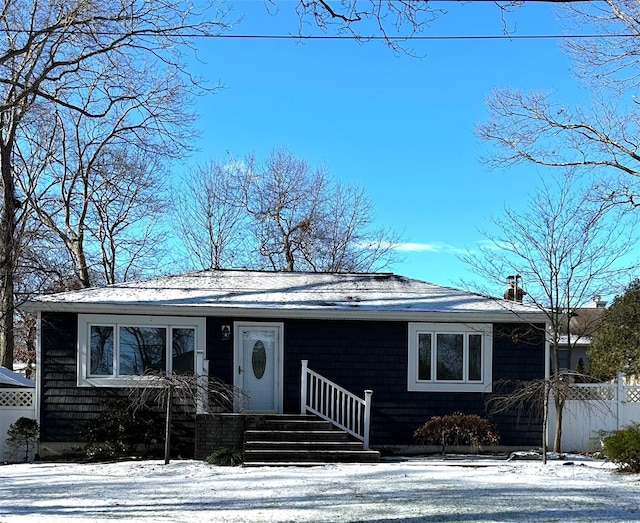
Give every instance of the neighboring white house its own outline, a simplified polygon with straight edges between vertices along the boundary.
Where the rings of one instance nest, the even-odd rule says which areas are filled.
[[[584,307],[577,308],[572,311],[568,326],[562,324],[560,335],[558,348],[560,357],[560,364],[561,368],[576,370],[581,366],[583,373],[588,366],[588,350],[591,344],[592,338],[595,333],[602,325],[607,302],[598,295],[594,297],[593,301]],[[571,360],[569,363],[569,345],[571,348]],[[570,339],[570,345],[567,343]],[[578,363],[582,361],[581,365]]]
[[[26,417],[31,419],[35,419],[35,382],[31,381],[16,373],[4,367],[0,367],[0,461],[16,460],[16,456],[12,456],[6,442],[7,436],[7,432],[10,426],[21,417]]]

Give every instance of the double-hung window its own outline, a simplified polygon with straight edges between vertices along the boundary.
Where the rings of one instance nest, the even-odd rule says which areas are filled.
[[[408,391],[477,392],[487,392],[491,391],[492,375],[492,324],[409,323]]]
[[[205,319],[199,318],[148,316],[79,315],[78,330],[79,353],[78,366],[78,384],[97,386],[130,386],[133,378],[142,377],[151,373],[194,373],[198,360],[202,361],[204,354]]]

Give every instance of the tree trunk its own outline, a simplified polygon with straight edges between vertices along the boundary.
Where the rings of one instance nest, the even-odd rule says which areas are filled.
[[[555,452],[560,452],[561,446],[562,430],[563,410],[565,401],[563,396],[557,386],[553,387],[554,391],[553,398],[556,412],[555,421],[555,428],[553,450]],[[552,379],[558,379],[561,370],[560,367],[560,360],[558,343],[556,341],[553,345],[553,360]],[[558,335],[554,334],[555,339],[557,339]]]
[[[547,460],[547,429],[548,425],[549,403],[550,386],[548,382],[545,382],[545,385],[543,401],[543,412],[542,435],[542,461],[546,466]]]
[[[81,284],[82,288],[88,288],[92,286],[92,284],[84,248],[84,239],[82,234],[81,236],[73,238],[71,242],[70,248],[77,264],[76,272]]]
[[[2,180],[2,210],[0,214],[0,358],[0,365],[13,370],[14,330],[14,275],[17,246],[15,239],[16,228],[15,223],[16,200],[15,195],[15,185],[11,161],[11,154],[12,146],[6,142],[6,137],[0,145],[0,169]]]
[[[556,424],[554,438],[554,446],[553,448],[554,452],[561,452],[562,425],[563,421],[563,411],[565,403],[565,399],[561,391],[557,391],[554,395],[554,399],[556,411]]]

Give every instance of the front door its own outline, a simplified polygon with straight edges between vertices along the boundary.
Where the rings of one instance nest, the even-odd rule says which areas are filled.
[[[281,412],[282,406],[282,395],[283,325],[279,323],[257,323],[237,322],[235,326],[235,334],[234,338],[236,379],[234,385],[243,392],[236,404],[236,410],[255,412]]]

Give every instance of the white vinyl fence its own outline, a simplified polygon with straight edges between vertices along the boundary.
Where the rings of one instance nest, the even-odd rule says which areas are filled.
[[[621,374],[616,383],[594,384],[577,384],[572,387],[570,396],[567,400],[563,413],[562,436],[561,452],[591,452],[600,449],[600,432],[619,429],[633,422],[640,422],[640,386],[636,385],[630,386],[625,385]],[[552,400],[550,404],[549,429],[549,445],[552,446],[555,429],[555,409]]]
[[[31,388],[0,388],[0,461],[13,461],[20,460],[22,456],[14,456],[12,450],[7,445],[6,441],[7,437],[7,432],[10,426],[21,417],[25,417],[35,419],[35,389]]]

